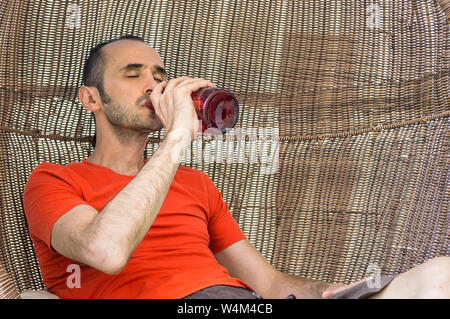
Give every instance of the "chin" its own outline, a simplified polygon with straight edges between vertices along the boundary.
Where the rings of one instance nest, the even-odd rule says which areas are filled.
[[[161,130],[163,127],[163,125],[161,124],[157,125],[152,125],[149,127],[148,127],[146,131],[150,132],[149,133],[161,131]]]

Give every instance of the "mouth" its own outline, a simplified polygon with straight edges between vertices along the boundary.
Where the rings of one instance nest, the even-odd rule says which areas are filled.
[[[150,100],[148,100],[142,104],[142,107],[145,107],[149,109],[153,112],[155,112],[154,108]]]

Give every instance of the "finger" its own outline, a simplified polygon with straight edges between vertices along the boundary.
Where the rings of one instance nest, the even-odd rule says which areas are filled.
[[[174,79],[169,82],[168,90],[175,88],[180,88],[187,89],[187,91],[192,91],[192,85],[197,89],[203,87],[215,87],[216,85],[210,81],[202,78],[195,78],[187,76],[186,76]]]
[[[177,84],[180,86],[188,86],[195,83],[202,83],[207,86],[214,86],[216,85],[209,80],[202,78],[188,78]]]
[[[349,288],[349,287],[345,285],[346,286],[341,287],[331,290],[324,291],[322,295],[326,297],[323,298],[331,297],[330,296],[338,293],[348,288]]]
[[[191,78],[193,79],[187,79],[182,82],[179,83],[178,87],[181,88],[189,93],[191,93],[203,88],[215,87],[216,85],[210,81],[205,79],[195,78]]]
[[[177,86],[182,82],[186,80],[191,79],[191,78],[187,76],[183,76],[183,77],[176,78],[169,80],[167,85],[166,90],[169,91],[173,89],[173,88]]]
[[[167,85],[167,81],[162,81],[162,82],[157,84],[150,95],[150,99],[155,109],[157,106],[159,109],[159,102],[161,98],[163,92]]]
[[[321,297],[323,298],[327,298],[333,295],[333,292],[329,291],[324,291],[326,292],[323,292]]]
[[[322,294],[322,298],[326,298],[340,291],[341,290],[345,289],[348,286],[344,284],[330,284],[330,286],[326,289],[324,290]]]

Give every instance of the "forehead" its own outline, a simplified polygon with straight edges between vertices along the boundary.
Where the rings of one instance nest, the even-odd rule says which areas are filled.
[[[105,62],[105,71],[113,72],[118,71],[124,66],[131,63],[139,63],[149,65],[150,67],[156,65],[164,67],[162,59],[156,51],[148,45],[140,41],[124,39],[108,44],[102,48]]]

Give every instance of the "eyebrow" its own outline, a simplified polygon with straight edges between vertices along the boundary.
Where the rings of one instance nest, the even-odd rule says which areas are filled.
[[[136,69],[140,69],[140,68],[144,67],[144,64],[136,63],[131,63],[129,64],[128,64],[119,70],[119,72],[128,71]],[[152,71],[153,73],[157,73],[163,75],[167,77],[167,73],[165,69],[162,67],[157,65],[152,67]]]

